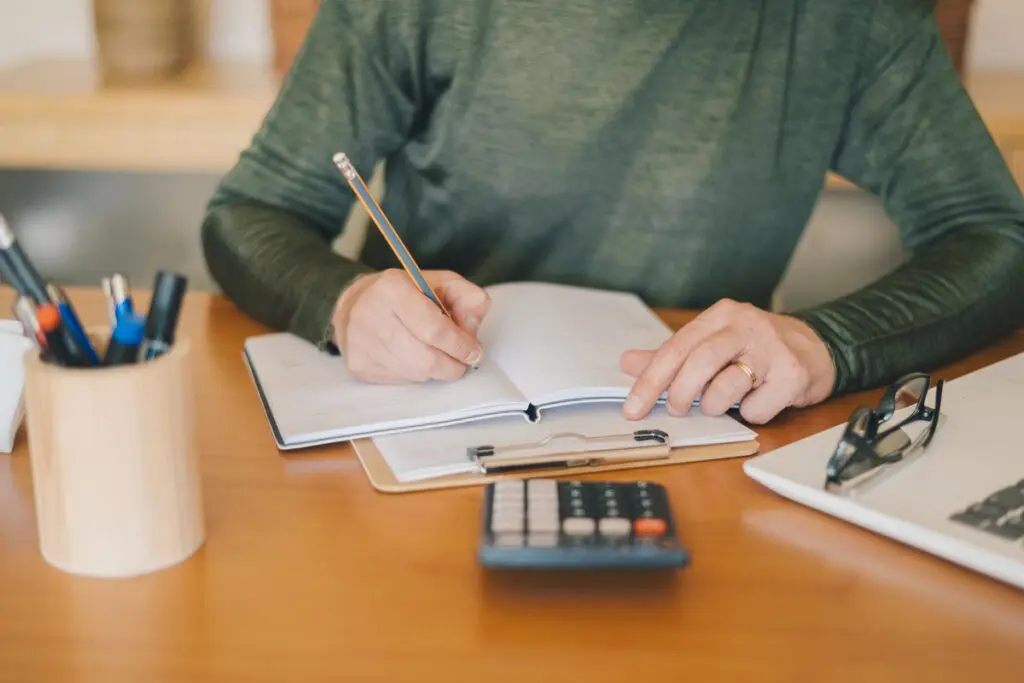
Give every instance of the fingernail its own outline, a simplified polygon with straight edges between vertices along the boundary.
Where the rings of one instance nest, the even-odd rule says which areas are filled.
[[[477,349],[469,354],[466,360],[468,365],[474,366],[478,364],[482,356],[481,350]]]
[[[669,415],[674,417],[678,417],[682,416],[682,412],[677,409],[673,404],[667,404],[667,411]]]
[[[474,316],[467,316],[465,319],[465,323],[468,328],[472,331],[476,331],[479,326],[479,319]]]
[[[639,411],[641,407],[641,402],[640,398],[634,395],[630,395],[627,399],[624,406],[624,411],[629,415],[636,415]]]

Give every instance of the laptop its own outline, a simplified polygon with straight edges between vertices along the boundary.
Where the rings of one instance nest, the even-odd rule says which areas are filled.
[[[781,496],[1010,585],[1024,589],[1024,354],[1019,354],[943,384],[938,422],[926,446],[907,453],[904,459],[871,470],[875,475],[846,489],[826,488],[826,468],[847,428],[846,423],[752,458],[743,464],[748,476]],[[929,426],[918,421],[902,428],[911,441]],[[893,424],[912,413],[913,407],[899,409],[886,424]],[[935,375],[925,404],[935,406]]]

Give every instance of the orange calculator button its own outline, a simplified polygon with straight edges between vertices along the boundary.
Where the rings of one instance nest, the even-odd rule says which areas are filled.
[[[636,534],[648,536],[658,536],[664,534],[667,530],[667,524],[663,519],[655,518],[642,518],[636,520],[634,524],[634,530]]]

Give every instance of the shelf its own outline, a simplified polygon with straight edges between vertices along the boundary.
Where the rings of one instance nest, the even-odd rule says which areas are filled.
[[[222,173],[230,168],[259,125],[279,86],[269,67],[241,64],[211,64],[196,67],[171,82],[149,86],[104,87],[94,65],[87,62],[39,61],[0,72],[0,166],[18,168]]]

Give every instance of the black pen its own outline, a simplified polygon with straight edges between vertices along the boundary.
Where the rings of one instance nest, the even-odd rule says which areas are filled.
[[[4,275],[21,294],[28,296],[38,305],[51,303],[46,288],[46,284],[24,253],[13,232],[2,215],[0,215],[0,263],[0,267],[6,271]]]
[[[188,279],[179,274],[161,271],[157,273],[138,358],[142,361],[151,360],[167,352],[173,344],[174,336]]]
[[[132,364],[138,360],[139,348],[143,338],[144,321],[140,316],[126,314],[121,317],[112,333],[111,338],[105,353],[103,364],[109,366]]]
[[[66,338],[62,333],[63,327],[60,312],[54,304],[45,304],[36,308],[35,315],[46,341],[46,345],[54,362],[60,365],[69,366],[81,365],[67,345]]]

